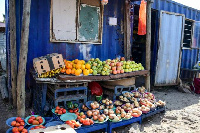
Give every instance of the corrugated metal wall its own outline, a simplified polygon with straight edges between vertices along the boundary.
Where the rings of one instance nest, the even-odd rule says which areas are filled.
[[[59,53],[63,54],[64,58],[69,60],[76,59],[100,58],[101,60],[105,60],[109,58],[115,58],[118,56],[123,56],[124,46],[123,22],[124,18],[124,1],[120,0],[109,0],[109,2],[104,8],[103,37],[103,41],[101,45],[94,44],[80,44],[58,43],[52,43],[48,40],[50,40],[50,6],[51,0],[32,0],[31,7],[30,29],[29,42],[28,56],[27,65],[27,71],[26,80],[29,85],[30,75],[29,71],[33,66],[32,60],[37,57],[43,56],[47,54],[54,53]],[[23,5],[22,4],[22,0],[16,0],[17,17],[17,30],[18,34],[17,39],[17,52],[19,58],[19,52],[20,32],[18,32],[21,26],[22,9]],[[117,17],[118,26],[108,26],[108,17]]]
[[[6,34],[5,33],[1,33],[0,31],[0,59],[1,65],[3,70],[6,70]]]
[[[160,11],[161,10],[172,12],[183,14],[185,15],[185,18],[191,19],[196,21],[200,21],[200,11],[186,6],[178,3],[171,0],[154,0],[154,3],[152,4],[152,8]],[[183,49],[182,51],[182,55],[181,68],[189,68],[191,69],[195,64],[196,63],[199,56],[199,51],[196,49],[187,50],[189,49]],[[186,72],[182,73],[182,78],[188,78],[190,77],[190,73],[184,73]],[[136,2],[134,2],[134,4],[138,4],[139,6],[140,2],[138,1]],[[155,53],[158,51],[154,51]],[[154,64],[153,66],[155,66]]]

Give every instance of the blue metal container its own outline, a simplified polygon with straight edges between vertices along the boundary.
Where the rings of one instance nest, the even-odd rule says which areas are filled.
[[[63,57],[69,60],[75,59],[79,59],[100,58],[101,60],[105,60],[109,58],[115,58],[118,56],[124,56],[124,33],[123,29],[124,13],[124,0],[109,0],[108,4],[104,6],[103,25],[103,39],[101,45],[95,44],[81,44],[57,43],[50,43],[50,12],[51,0],[44,0],[40,1],[38,0],[34,0],[31,4],[30,24],[29,41],[29,45],[28,52],[26,82],[28,88],[30,85],[30,78],[31,76],[29,72],[33,65],[32,60],[37,57],[43,56],[47,54],[54,53],[59,53],[63,55]],[[154,0],[154,3],[152,4],[152,8],[159,11],[162,10],[179,13],[181,14],[185,14],[186,18],[192,19],[198,21],[200,20],[200,11],[183,5],[175,2],[171,0]],[[199,52],[196,50],[183,50],[181,67],[186,67],[191,68],[195,64],[198,57]],[[20,38],[20,32],[22,21],[22,16],[23,0],[16,0],[16,4],[17,38],[16,37],[17,45],[17,56],[19,60]],[[151,72],[153,76],[155,73],[155,69],[157,56],[158,38],[158,32],[156,32],[155,42],[154,47],[154,51],[152,55],[152,68]],[[10,63],[9,40],[9,27],[8,0],[6,0],[6,20],[7,48],[8,58],[7,58]],[[117,26],[109,26],[108,21],[109,17],[117,17]],[[8,64],[8,86],[10,89],[10,64]],[[159,12],[156,19],[156,24],[157,30],[159,27]],[[140,1],[136,1],[132,3],[140,5]]]

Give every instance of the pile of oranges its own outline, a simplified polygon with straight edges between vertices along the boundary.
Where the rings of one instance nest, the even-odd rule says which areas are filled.
[[[72,75],[70,74],[78,76],[82,74],[86,76],[92,73],[94,71],[91,69],[91,65],[90,64],[86,64],[84,60],[80,60],[76,59],[72,61],[70,61],[64,60],[65,66],[65,67],[61,69],[61,73],[66,73],[68,75]]]

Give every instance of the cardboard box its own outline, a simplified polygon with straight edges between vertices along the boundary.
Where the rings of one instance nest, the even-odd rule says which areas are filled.
[[[45,56],[33,59],[33,63],[35,71],[40,75],[43,73],[49,72],[49,71],[60,68],[65,66],[63,59],[63,58],[62,54],[54,53],[53,54],[49,54]]]
[[[43,57],[39,57],[41,58],[37,58],[33,59],[33,63],[35,71],[40,75],[41,74],[47,72],[51,70],[47,59]]]

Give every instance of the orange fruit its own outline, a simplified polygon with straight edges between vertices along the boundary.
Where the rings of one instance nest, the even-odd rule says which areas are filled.
[[[84,71],[83,69],[83,73],[85,76],[89,75],[89,70],[85,69]]]
[[[91,69],[89,69],[89,73],[92,74],[93,72],[93,70]]]
[[[80,69],[81,68],[81,64],[76,64],[76,69]]]
[[[75,75],[78,76],[81,74],[79,70],[77,70],[79,69],[75,70]]]
[[[81,74],[82,73],[82,69],[77,69],[80,73]]]
[[[86,64],[85,67],[87,69],[91,69],[91,65],[90,64]]]
[[[85,64],[85,61],[83,60],[81,60],[82,64]]]
[[[75,70],[77,69],[73,68],[71,72],[71,74],[75,74]]]
[[[82,64],[82,61],[78,60],[77,63],[78,64]]]
[[[66,70],[63,68],[61,69],[61,73],[65,73]]]
[[[76,65],[78,61],[78,59],[75,59],[74,62]]]
[[[81,68],[83,70],[85,70],[85,65],[82,65]]]
[[[71,63],[68,63],[66,67],[68,69],[72,69],[72,67]]]
[[[71,74],[71,69],[67,69],[66,71],[66,75],[67,73],[68,75]]]

